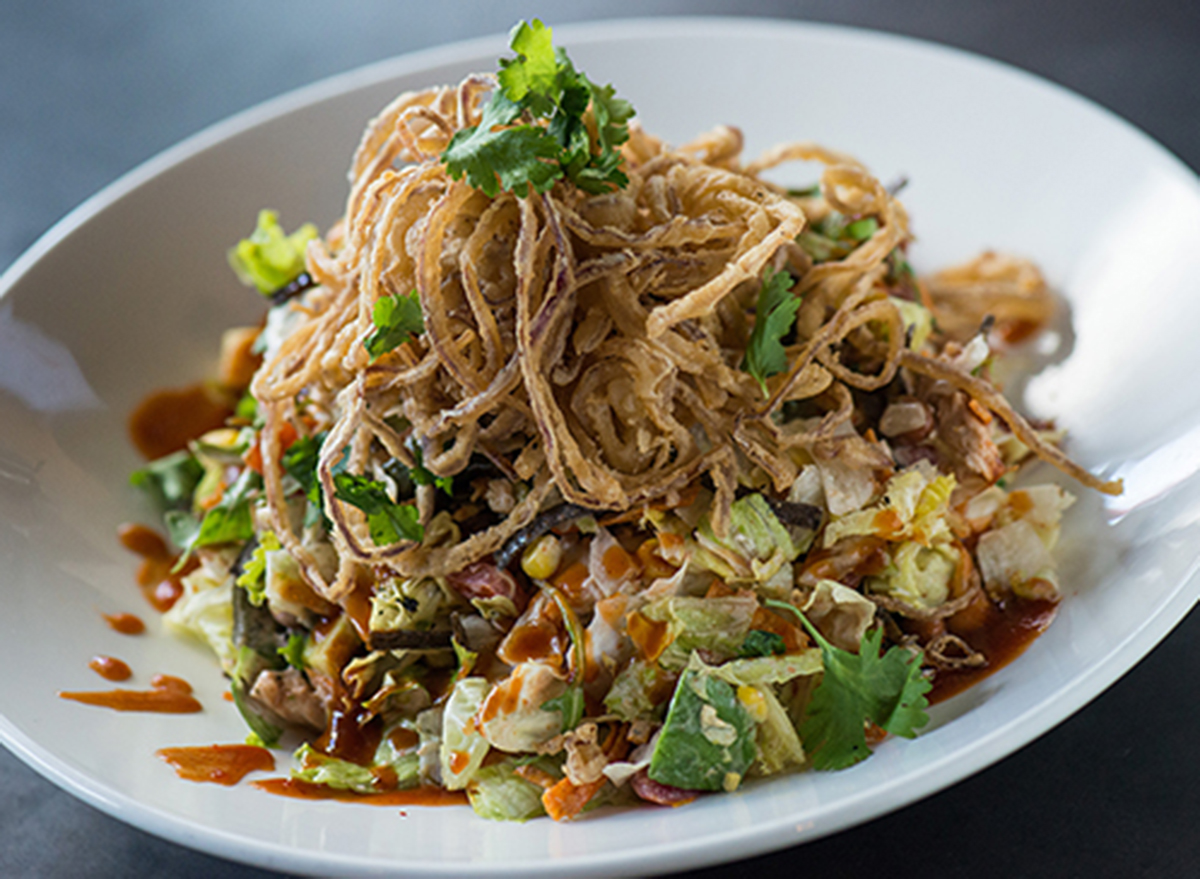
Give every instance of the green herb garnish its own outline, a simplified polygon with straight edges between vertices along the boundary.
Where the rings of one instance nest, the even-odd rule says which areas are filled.
[[[907,738],[915,737],[917,729],[929,722],[924,710],[929,705],[925,696],[932,684],[921,674],[921,655],[895,645],[881,656],[882,629],[877,627],[863,635],[857,655],[831,645],[797,608],[785,602],[767,599],[763,604],[795,614],[821,649],[824,671],[821,683],[814,691],[799,732],[816,769],[833,770],[849,767],[869,756],[864,727],[867,720],[886,731]]]
[[[406,296],[396,295],[383,297],[376,301],[372,314],[372,320],[375,330],[364,341],[364,345],[369,353],[372,362],[408,341],[411,337],[424,332],[424,324],[417,290],[414,290]]]
[[[458,130],[441,156],[450,175],[455,180],[465,178],[474,187],[493,197],[503,190],[522,196],[549,190],[558,179],[566,179],[585,192],[595,194],[625,187],[629,180],[620,169],[621,157],[616,148],[628,139],[628,120],[635,114],[631,104],[616,97],[612,86],[597,86],[576,69],[564,51],[552,46],[552,29],[535,19],[530,25],[522,21],[511,31],[510,46],[518,58],[501,60],[497,86],[478,126]],[[584,118],[590,105],[595,126],[595,145]]]
[[[368,527],[372,539],[377,546],[386,546],[402,541],[420,542],[424,536],[424,530],[419,521],[419,514],[415,506],[408,504],[398,504],[392,501],[383,483],[355,474],[342,472],[334,474],[335,497],[357,508],[366,514]]]
[[[414,441],[409,444],[414,458],[414,466],[408,470],[409,477],[415,485],[424,486],[432,485],[441,490],[448,496],[452,496],[453,490],[453,477],[447,476],[437,476],[425,467],[423,463],[423,455],[420,445]]]
[[[756,320],[746,350],[742,368],[756,379],[767,397],[766,377],[787,371],[788,363],[782,340],[792,328],[801,302],[800,298],[789,293],[795,282],[786,271],[775,272],[769,266],[765,269],[756,309]]]
[[[186,450],[181,450],[150,462],[144,467],[133,472],[130,477],[131,484],[147,493],[161,510],[181,510],[190,507],[195,489],[204,475],[204,469],[196,457]]]
[[[738,658],[750,658],[786,654],[786,644],[783,637],[777,633],[752,628],[746,635],[738,652]]]

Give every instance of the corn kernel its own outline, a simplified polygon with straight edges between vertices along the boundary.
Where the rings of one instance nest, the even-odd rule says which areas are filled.
[[[525,549],[522,555],[521,564],[522,570],[533,579],[542,580],[547,580],[555,573],[561,561],[563,553],[560,541],[552,534],[546,534],[539,538]]]
[[[747,685],[739,685],[737,691],[738,700],[756,722],[763,722],[768,714],[768,708],[765,698],[757,688]]]

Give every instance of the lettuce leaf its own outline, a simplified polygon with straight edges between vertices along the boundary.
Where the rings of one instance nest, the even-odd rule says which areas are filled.
[[[688,668],[680,678],[647,770],[649,777],[657,782],[686,790],[735,790],[756,757],[756,723],[739,700],[734,687],[703,670]]]
[[[289,283],[305,270],[305,251],[308,243],[317,237],[317,229],[312,223],[305,224],[291,234],[286,234],[279,223],[277,211],[265,209],[259,212],[255,229],[248,238],[241,239],[228,253],[229,264],[243,284],[256,287],[263,295],[268,295]]]
[[[475,775],[468,792],[471,807],[480,817],[491,820],[523,822],[546,814],[542,802],[542,788],[515,773],[519,763],[510,759],[481,768]],[[557,774],[557,769],[549,759],[542,758],[534,762],[538,767]]]

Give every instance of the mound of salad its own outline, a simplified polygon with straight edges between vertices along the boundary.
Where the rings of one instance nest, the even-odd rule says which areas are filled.
[[[1024,463],[1042,458],[1091,488],[1119,492],[1068,460],[1052,423],[1031,424],[1006,402],[995,382],[1005,356],[1052,321],[1057,303],[1030,261],[992,252],[925,278],[906,259],[912,236],[899,196],[853,158],[810,142],[787,144],[744,162],[741,132],[725,125],[674,148],[644,130],[612,86],[593,84],[537,21],[518,24],[498,72],[399,96],[370,123],[352,160],[346,214],[322,235],[310,224],[288,233],[271,210],[228,255],[236,275],[263,295],[264,321],[225,333],[218,371],[204,388],[221,421],[133,474],[161,509],[183,587],[164,622],[212,646],[253,741],[268,746],[299,733],[294,778],[363,794],[428,787],[464,792],[480,817],[572,819],[602,804],[677,804],[773,775],[850,768],[886,736],[916,736],[932,695],[953,693],[1011,657],[1005,640],[1023,619],[1049,620],[1061,595],[1052,552],[1072,496],[1055,483],[1014,486]],[[788,190],[765,173],[792,160],[821,165],[817,184]]]

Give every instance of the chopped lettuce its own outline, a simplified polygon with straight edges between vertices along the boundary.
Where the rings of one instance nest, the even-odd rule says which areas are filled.
[[[289,283],[305,270],[305,251],[308,243],[317,237],[317,229],[312,223],[305,224],[291,234],[286,234],[278,221],[278,212],[265,209],[259,212],[255,230],[228,252],[229,264],[242,282],[248,286],[253,286],[265,295],[270,294]]]
[[[953,475],[937,475],[928,464],[920,464],[897,473],[889,480],[883,499],[874,505],[834,518],[827,526],[822,540],[825,547],[833,546],[838,540],[853,536],[875,536],[894,541],[910,539],[927,546],[937,540],[947,539],[951,534],[946,519],[950,496],[956,485]]]
[[[686,667],[693,649],[702,648],[726,657],[733,657],[737,655],[750,628],[751,621],[758,606],[758,600],[753,593],[745,592],[729,596],[706,598],[686,596],[669,596],[652,602],[642,609],[642,615],[654,622],[666,622],[671,641],[657,660],[666,668],[678,670]]]
[[[832,580],[821,579],[816,584],[801,607],[808,620],[835,646],[852,651],[856,650],[864,634],[874,620],[876,609],[875,604],[856,590]]]
[[[194,517],[182,511],[171,510],[163,518],[173,542],[185,551],[185,557],[198,547],[247,541],[254,536],[252,505],[252,495],[262,487],[261,476],[248,468],[242,472],[234,483],[226,489],[219,502],[208,510],[198,524]]]
[[[914,541],[907,541],[897,545],[892,549],[890,562],[879,576],[868,578],[866,587],[871,591],[888,595],[916,608],[927,609],[935,608],[945,603],[949,596],[949,585],[958,564],[958,554],[947,544],[936,544],[932,547],[925,547]]]
[[[686,790],[735,790],[756,758],[756,723],[738,697],[734,686],[710,674],[708,668],[690,667],[680,677],[647,771],[650,778],[657,782]]]
[[[376,588],[376,593],[371,599],[370,628],[372,632],[387,632],[403,630],[426,631],[433,629],[446,614],[449,608],[449,598],[436,580],[429,578],[394,578],[382,581]]]
[[[737,690],[739,700],[747,707],[757,723],[755,772],[765,776],[804,766],[806,756],[798,734],[784,707],[776,696],[772,687],[763,685],[754,686],[742,685]]]
[[[375,775],[372,768],[329,756],[313,748],[306,742],[299,748],[294,756],[301,768],[293,770],[292,777],[304,781],[322,785],[341,790],[348,790],[360,793],[375,793],[378,789]]]
[[[144,467],[133,472],[130,477],[131,484],[145,492],[160,511],[190,509],[193,494],[204,473],[203,465],[188,451],[182,450],[150,462]]]
[[[515,773],[520,763],[511,759],[481,768],[475,775],[468,791],[471,806],[477,815],[486,819],[523,822],[546,814],[542,801],[543,788]],[[545,771],[556,769],[548,758],[542,758],[534,763]]]
[[[443,786],[451,791],[466,788],[480,767],[490,747],[488,742],[479,731],[474,718],[491,688],[486,679],[477,677],[466,677],[457,682],[446,704],[443,717],[440,750],[441,776]]]
[[[737,659],[713,667],[703,666],[703,670],[714,677],[736,686],[765,686],[785,683],[797,677],[819,674],[823,668],[820,649],[811,648],[800,653],[787,655]],[[689,666],[698,668],[699,659],[694,657]]]
[[[696,533],[696,543],[693,559],[697,566],[713,572],[726,581],[757,581],[771,594],[780,593],[780,598],[790,590],[792,574],[790,563],[796,559],[805,547],[795,541],[791,532],[780,522],[763,496],[755,493],[737,500],[731,506],[729,532],[725,538],[719,538],[713,531],[707,517],[701,521]]]
[[[548,665],[536,661],[518,663],[509,677],[496,684],[489,695],[480,714],[480,724],[483,736],[498,749],[512,753],[534,750],[536,746],[559,734],[562,730],[563,712],[559,707],[546,708],[568,690],[568,684]]]
[[[259,541],[250,558],[243,566],[242,573],[236,578],[236,585],[245,589],[251,603],[257,607],[262,605],[266,596],[266,553],[281,549],[281,545],[274,532],[266,531],[259,536]]]
[[[666,674],[657,663],[636,658],[624,667],[617,675],[605,696],[604,703],[607,710],[622,720],[628,721],[657,719],[659,704],[652,695],[662,688]]]
[[[1058,580],[1053,558],[1032,524],[1023,518],[985,533],[978,540],[976,552],[980,570],[987,588],[994,593],[1012,592],[1020,597],[1031,598],[1058,598]]]
[[[918,351],[922,348],[932,332],[933,326],[933,317],[931,312],[921,304],[897,297],[890,297],[890,302],[898,308],[905,328],[907,345],[911,350]]]
[[[231,575],[219,576],[206,565],[202,565],[182,578],[182,592],[174,604],[163,616],[164,625],[174,633],[196,638],[204,642],[214,651],[226,671],[232,669],[236,660],[232,639],[233,631],[232,593],[233,579]]]

